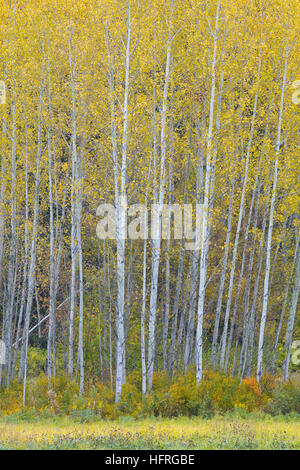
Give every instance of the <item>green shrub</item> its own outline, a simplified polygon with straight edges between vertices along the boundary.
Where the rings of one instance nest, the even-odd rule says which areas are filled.
[[[279,384],[274,391],[273,398],[269,400],[265,408],[267,412],[273,415],[295,413],[300,413],[300,388],[297,383],[289,382],[285,382],[287,383]]]

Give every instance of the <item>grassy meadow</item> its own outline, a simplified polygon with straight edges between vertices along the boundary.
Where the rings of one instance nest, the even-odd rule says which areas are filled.
[[[300,3],[293,0],[143,0],[0,0],[0,450],[169,450],[300,450],[300,161],[299,156],[300,80],[299,63],[300,37]]]
[[[79,423],[65,417],[59,417],[48,420],[28,421],[15,420],[11,417],[0,420],[0,450],[11,449],[33,450],[40,449],[60,450],[64,449],[75,450],[89,449],[106,450],[139,450],[143,449],[158,450],[213,450],[240,449],[295,450],[300,449],[300,420],[281,417],[276,418],[251,415],[246,419],[232,415],[211,418],[207,420],[195,418],[153,419],[135,420],[129,417],[123,417],[116,421],[100,421],[85,423]]]

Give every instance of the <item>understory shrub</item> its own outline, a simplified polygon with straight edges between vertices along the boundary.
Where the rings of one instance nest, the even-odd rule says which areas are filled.
[[[288,382],[279,384],[277,388],[274,389],[274,393],[272,398],[268,402],[265,407],[265,410],[272,415],[296,413],[300,414],[300,389],[299,384],[290,381]]]
[[[300,391],[299,382],[295,379],[284,383],[276,377],[266,374],[259,385],[254,377],[243,379],[228,377],[223,373],[208,370],[204,372],[202,381],[197,385],[195,370],[191,367],[186,374],[174,376],[172,380],[165,372],[154,373],[152,391],[143,397],[141,390],[141,378],[139,372],[134,372],[128,375],[127,382],[123,385],[121,400],[116,405],[113,387],[104,384],[93,379],[86,388],[85,393],[80,396],[78,384],[69,379],[67,375],[61,374],[49,382],[47,376],[43,373],[37,377],[28,379],[26,399],[26,407],[22,408],[22,385],[15,380],[9,389],[0,390],[0,414],[5,415],[20,414],[24,415],[32,413],[44,417],[63,414],[70,415],[75,419],[83,422],[95,419],[117,419],[121,417],[130,417],[134,419],[150,416],[158,417],[195,416],[209,418],[215,414],[224,414],[233,412],[240,416],[255,412],[274,414],[300,414]]]

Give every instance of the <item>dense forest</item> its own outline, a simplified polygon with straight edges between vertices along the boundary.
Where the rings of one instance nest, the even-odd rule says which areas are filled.
[[[299,346],[300,330],[298,300],[300,279],[299,152],[300,79],[298,58],[300,5],[291,0],[202,0],[62,0],[0,0],[1,141],[0,146],[0,320],[3,356],[0,366],[0,386],[4,394],[17,383],[21,386],[24,405],[31,378],[43,373],[49,382],[63,374],[78,385],[80,395],[85,393],[94,379],[112,389],[116,403],[120,401],[128,376],[134,372],[143,395],[150,393],[157,373],[166,374],[170,379],[190,374],[199,385],[208,371],[241,380],[253,378],[259,386],[266,373],[288,381],[290,372],[299,369]],[[177,208],[189,207],[193,224],[201,207],[200,242],[194,247],[191,232],[176,237]],[[114,236],[101,236],[106,210],[113,207]],[[149,230],[154,206],[158,211],[157,223]],[[162,223],[162,210],[167,209],[167,234]],[[139,236],[142,223],[149,227],[148,236]]]

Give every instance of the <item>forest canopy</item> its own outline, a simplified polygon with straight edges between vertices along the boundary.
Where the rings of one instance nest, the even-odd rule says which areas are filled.
[[[197,386],[209,369],[260,384],[265,373],[280,375],[287,381],[290,372],[300,368],[294,352],[300,333],[298,299],[300,278],[299,203],[299,40],[299,3],[289,0],[264,1],[134,0],[50,0],[0,1],[0,78],[2,82],[0,112],[0,325],[6,360],[0,366],[0,385],[4,390],[16,382],[23,384],[23,400],[25,404],[27,380],[44,372],[49,380],[62,374],[77,382],[82,394],[94,378],[112,388],[117,402],[121,399],[128,374],[138,374],[143,395],[151,391],[156,372],[172,377],[189,373]],[[162,237],[160,218],[152,238],[133,240],[127,236],[128,207],[135,204],[162,209],[163,204],[202,205],[201,238],[199,249],[189,250],[182,239]],[[111,204],[115,209],[116,239],[99,239],[96,228],[102,216],[96,209],[102,204]]]

